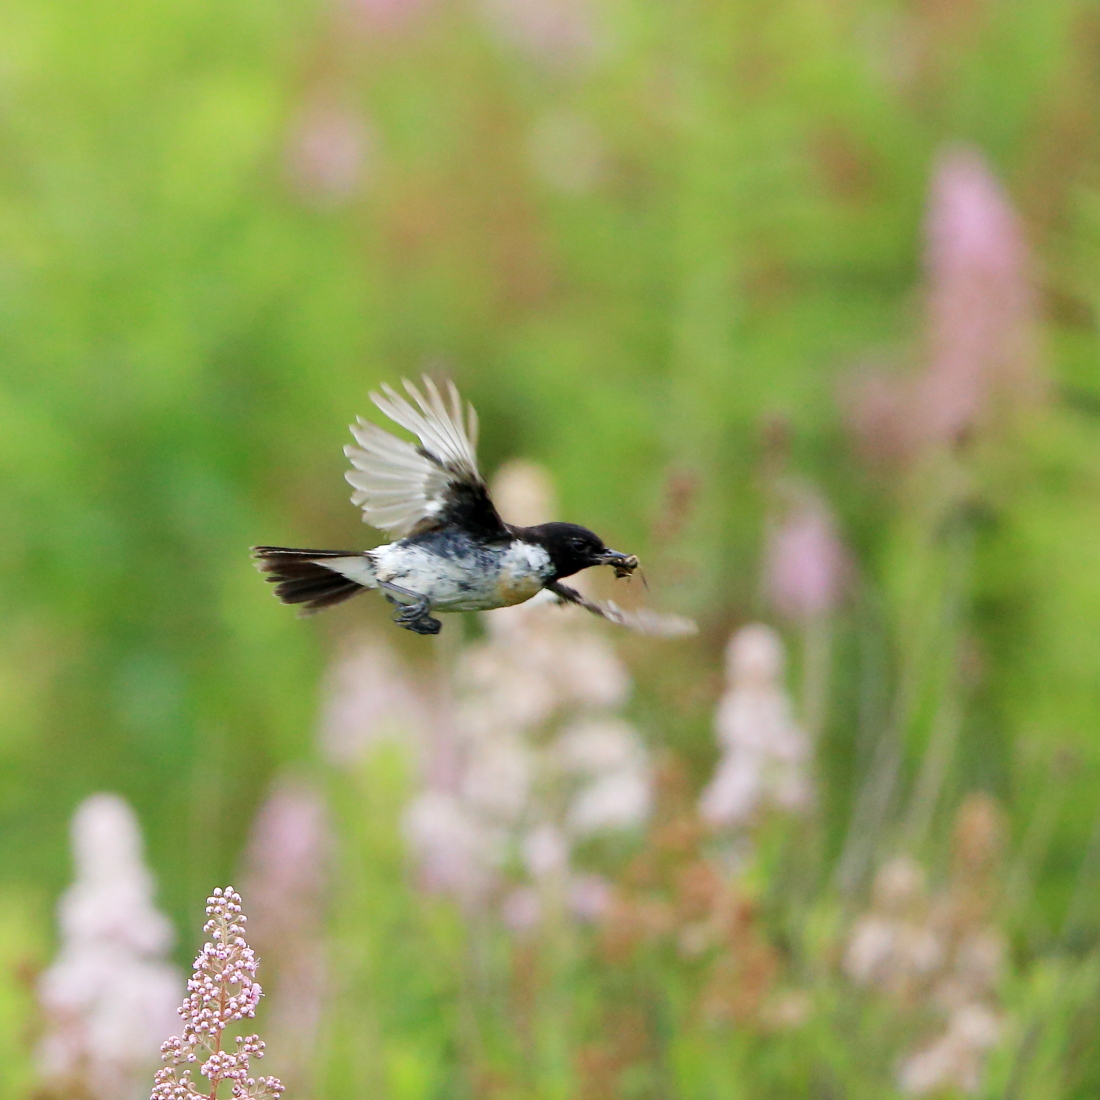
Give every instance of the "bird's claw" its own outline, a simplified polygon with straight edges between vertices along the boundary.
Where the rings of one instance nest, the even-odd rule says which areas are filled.
[[[430,602],[424,598],[413,603],[400,606],[393,616],[393,621],[399,626],[421,635],[434,635],[439,633],[442,625],[439,620],[432,618],[429,614],[431,607]]]
[[[420,635],[435,635],[439,633],[442,625],[440,620],[427,616],[406,621],[396,620],[400,626]]]
[[[418,620],[426,617],[430,609],[430,604],[425,600],[421,600],[411,604],[402,606],[395,613],[393,617],[394,621],[402,624]]]

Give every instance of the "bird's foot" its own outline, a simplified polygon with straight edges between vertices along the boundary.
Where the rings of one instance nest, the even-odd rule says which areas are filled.
[[[439,633],[442,625],[439,620],[426,615],[420,618],[404,620],[395,616],[395,622],[404,628],[421,635],[435,635]]]
[[[403,624],[427,617],[431,609],[431,605],[427,599],[421,598],[407,605],[400,605],[398,609],[393,616],[394,621]]]
[[[431,603],[425,598],[421,597],[408,604],[400,605],[393,617],[393,621],[404,628],[422,635],[432,635],[440,633],[442,623],[438,620],[430,617]]]

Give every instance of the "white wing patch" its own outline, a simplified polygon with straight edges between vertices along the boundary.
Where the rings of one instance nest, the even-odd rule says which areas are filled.
[[[423,380],[426,397],[408,381],[403,385],[420,410],[386,384],[382,386],[384,396],[372,392],[371,399],[385,415],[417,436],[423,449],[437,461],[423,456],[416,447],[361,418],[350,428],[359,446],[347,445],[344,450],[354,467],[344,476],[355,489],[351,501],[363,509],[363,521],[403,539],[422,521],[439,515],[446,506],[448,489],[457,482],[481,483],[476,458],[478,422],[475,410],[468,402],[465,407],[453,383],[448,383],[449,409],[433,380],[425,376]]]

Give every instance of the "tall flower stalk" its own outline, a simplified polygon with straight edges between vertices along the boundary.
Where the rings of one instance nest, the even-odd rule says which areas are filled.
[[[76,877],[59,905],[60,943],[57,957],[40,978],[37,993],[44,1027],[37,1054],[43,1097],[88,1097],[92,1100],[133,1100],[143,1094],[159,1039],[170,1026],[183,977],[165,959],[175,935],[169,921],[154,905],[154,880],[143,859],[141,834],[137,817],[127,803],[115,794],[99,793],[85,799],[72,818],[72,840]]]
[[[172,1036],[161,1046],[162,1059],[169,1063],[156,1074],[151,1100],[189,1100],[202,1097],[215,1100],[221,1082],[230,1082],[232,1100],[278,1100],[285,1088],[276,1077],[251,1077],[251,1058],[263,1058],[265,1043],[255,1034],[234,1037],[231,1047],[224,1038],[227,1025],[254,1017],[263,990],[255,980],[257,961],[243,934],[246,918],[242,911],[240,896],[230,887],[216,889],[207,900],[205,931],[210,937],[195,960],[193,974],[188,983],[188,996],[178,1011],[184,1022],[183,1036]],[[192,1076],[195,1064],[208,1085],[195,1082]]]
[[[651,808],[651,766],[641,735],[620,713],[632,687],[627,669],[593,620],[571,609],[555,607],[547,595],[515,607],[499,609],[486,618],[486,638],[462,648],[453,667],[454,707],[429,753],[427,784],[405,810],[405,834],[427,888],[460,898],[468,907],[488,908],[499,902],[503,918],[513,930],[526,932],[556,912],[591,921],[603,909],[608,890],[604,881],[573,866],[578,849],[595,838],[627,833],[644,825]],[[506,465],[495,481],[492,493],[505,517],[524,524],[539,522],[556,512],[552,487],[544,470],[526,463]]]

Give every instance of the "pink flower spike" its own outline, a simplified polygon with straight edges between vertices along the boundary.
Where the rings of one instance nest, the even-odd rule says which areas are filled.
[[[277,1100],[284,1090],[277,1078],[250,1078],[250,1057],[263,1057],[263,1044],[255,1034],[234,1039],[232,1050],[223,1049],[225,1029],[230,1022],[253,1017],[263,990],[255,980],[257,966],[255,956],[243,937],[245,920],[239,895],[230,887],[215,890],[206,903],[211,918],[203,928],[211,937],[197,957],[193,976],[188,983],[189,994],[179,1011],[184,1023],[182,1037],[172,1036],[162,1047],[162,1058],[170,1064],[157,1072],[150,1100],[185,1100],[216,1095],[220,1081],[231,1081],[233,1100]],[[190,1068],[179,1070],[181,1063],[193,1063],[202,1059],[198,1074],[208,1080],[209,1088],[196,1086]]]
[[[782,615],[797,622],[815,619],[835,609],[843,594],[849,568],[848,556],[838,536],[833,518],[824,501],[810,490],[797,490],[785,513],[774,525],[767,542],[765,562],[765,583],[771,602]]]
[[[925,441],[955,442],[987,416],[991,402],[1001,397],[1017,402],[1036,396],[1038,389],[1034,335],[1036,308],[1028,252],[1021,223],[999,183],[978,151],[960,146],[941,154],[934,171],[926,223],[928,369],[917,385],[913,425]]]

